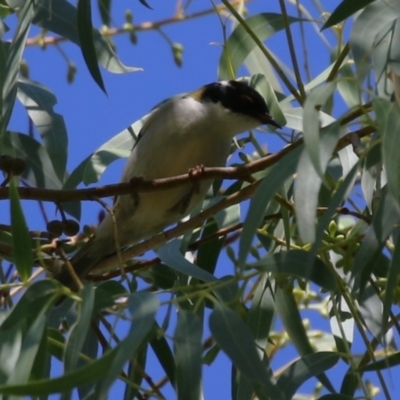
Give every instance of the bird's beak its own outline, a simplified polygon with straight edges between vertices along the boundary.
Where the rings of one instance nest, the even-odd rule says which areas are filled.
[[[264,124],[272,125],[278,128],[282,128],[272,117],[270,114],[266,113],[265,113],[261,115],[260,116],[260,121]]]

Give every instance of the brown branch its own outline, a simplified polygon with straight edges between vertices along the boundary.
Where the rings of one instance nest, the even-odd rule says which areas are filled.
[[[227,8],[224,4],[220,4],[212,8],[189,14],[183,16],[179,14],[173,16],[156,22],[147,21],[131,27],[106,28],[99,31],[102,36],[107,37],[132,32],[132,31],[136,32],[143,31],[158,30],[163,26],[175,23],[182,22],[212,14],[216,12],[223,11]],[[65,37],[53,36],[37,36],[39,37],[28,38],[26,42],[26,46],[40,46],[44,47],[50,45],[56,45],[62,42],[68,41],[69,39]],[[229,3],[233,6],[244,3],[242,0],[236,0]],[[249,0],[244,0],[247,3]]]
[[[97,198],[101,198],[120,195],[129,194],[133,192],[150,192],[169,189],[182,186],[193,180],[189,174],[183,174],[178,176],[148,181],[140,179],[134,179],[128,183],[122,183],[93,188],[66,190],[56,190],[48,189],[19,187],[18,190],[20,198],[26,200],[37,200],[53,202],[60,202],[89,200],[93,201]],[[303,139],[299,139],[278,152],[241,166],[236,167],[204,168],[202,172],[197,175],[196,179],[202,180],[213,179],[236,179],[249,180],[251,175],[256,172],[261,171],[275,164],[283,157],[299,146],[303,144]],[[354,137],[361,138],[366,136],[374,132],[376,128],[371,126],[367,126],[356,131],[350,133],[342,137],[337,144],[335,152],[354,143]],[[9,199],[9,187],[0,188],[0,200]]]
[[[197,215],[187,221],[180,224],[173,228],[166,231],[162,232],[151,238],[135,245],[121,254],[122,261],[125,262],[130,259],[145,253],[148,251],[161,246],[172,239],[177,237],[183,234],[190,229],[194,229],[201,225],[204,221],[211,217],[220,211],[239,203],[251,197],[258,187],[261,181],[257,181],[241,190],[221,200],[221,201],[201,212]],[[95,266],[92,272],[98,272],[115,267],[119,262],[118,257],[113,255],[103,260]]]

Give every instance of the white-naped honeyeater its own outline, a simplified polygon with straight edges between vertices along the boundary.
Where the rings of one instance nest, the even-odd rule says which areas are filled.
[[[225,166],[230,150],[233,136],[264,124],[280,127],[278,123],[271,117],[267,104],[260,94],[245,83],[231,80],[212,83],[204,86],[197,91],[173,97],[154,110],[141,129],[138,138],[126,163],[121,182],[129,182],[133,177],[149,180],[170,177],[186,173],[195,166],[216,167]],[[204,198],[212,182],[208,180],[200,180],[194,191],[193,182],[188,182],[187,185],[156,192],[141,192],[118,196],[114,202],[113,211],[115,216],[118,235],[119,247],[123,248],[154,235],[170,225],[177,222],[190,213]],[[116,253],[114,223],[111,215],[107,214],[98,227],[93,237],[74,255],[70,261],[78,277],[83,278],[103,259]],[[72,289],[76,289],[76,284],[67,269],[64,267],[54,278]]]

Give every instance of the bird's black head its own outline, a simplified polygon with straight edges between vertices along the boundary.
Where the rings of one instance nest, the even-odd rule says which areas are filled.
[[[280,128],[280,125],[270,116],[268,107],[262,96],[255,90],[243,82],[230,80],[212,83],[204,86],[203,90],[201,93],[201,100],[208,100],[214,103],[220,103],[227,109],[233,112],[243,114],[259,120],[261,124],[269,124]]]

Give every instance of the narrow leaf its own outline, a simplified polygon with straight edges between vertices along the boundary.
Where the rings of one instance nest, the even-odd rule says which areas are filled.
[[[397,133],[400,127],[400,112],[397,104],[383,99],[378,98],[373,101],[373,104],[379,126],[379,130],[382,140],[382,156],[386,173],[388,187],[392,194],[394,199],[400,199],[400,155],[397,150],[400,146],[400,138]]]
[[[202,354],[203,350],[202,341],[202,323],[199,317],[190,311],[182,310],[179,313],[177,326],[175,331],[174,340],[176,367],[176,383],[177,399],[182,400],[190,399],[194,400],[202,398],[201,378],[202,376]]]
[[[276,383],[271,370],[262,361],[258,352],[252,335],[248,327],[236,313],[220,303],[216,303],[213,311],[210,316],[209,322],[211,331],[217,343],[233,362],[238,370],[251,381],[256,392],[267,393],[269,397],[278,400],[284,398],[278,389],[277,391]]]
[[[82,296],[82,301],[79,308],[75,324],[72,326],[65,350],[64,365],[66,372],[74,370],[77,365],[79,356],[85,341],[91,323],[95,292],[92,285],[88,285],[83,289]]]
[[[340,358],[338,354],[333,352],[318,352],[303,357],[293,363],[288,367],[285,370],[278,380],[277,384],[283,393],[286,399],[292,399],[299,387],[309,379],[316,376],[333,367],[338,362]]]
[[[235,77],[238,70],[252,50],[257,46],[253,39],[248,34],[245,28],[239,24],[234,30],[225,45],[219,63],[219,68],[218,75],[219,79],[232,79]],[[285,26],[281,14],[273,13],[263,13],[247,18],[245,21],[248,26],[261,41],[264,41],[278,31],[282,30]],[[288,17],[288,22],[291,23],[300,21],[300,19],[293,17]]]
[[[337,289],[335,276],[330,269],[322,262],[320,258],[315,258],[313,266],[309,271],[306,267],[309,255],[308,252],[299,250],[292,250],[288,251],[281,251],[278,253],[269,254],[258,261],[247,266],[250,268],[256,268],[266,272],[271,272],[275,274],[286,274],[292,276],[297,276],[303,279],[310,280],[327,290],[334,291]]]
[[[94,80],[106,95],[106,91],[99,67],[94,43],[91,10],[91,0],[78,0],[77,11],[77,25],[79,40],[83,57],[91,75]]]
[[[244,265],[255,234],[261,223],[266,209],[268,205],[273,198],[275,194],[282,185],[286,179],[290,177],[295,172],[300,155],[304,147],[300,145],[299,147],[281,159],[275,166],[271,168],[269,173],[264,179],[259,187],[252,200],[245,220],[239,246],[239,261],[240,265]]]
[[[293,294],[278,286],[275,295],[275,304],[276,310],[280,317],[293,344],[301,356],[306,356],[314,353],[314,350],[307,336],[298,308],[296,301],[294,298]],[[325,374],[321,373],[316,376],[319,380],[329,391],[334,392],[335,390]]]
[[[8,124],[14,104],[17,91],[17,79],[20,66],[20,62],[33,17],[35,13],[34,9],[36,1],[31,0],[25,2],[22,8],[19,12],[19,21],[12,40],[8,55],[7,62],[5,69],[5,76],[1,90],[1,105],[0,132],[0,141],[1,143],[2,136]]]
[[[132,322],[130,330],[127,336],[119,345],[114,358],[108,366],[108,371],[106,376],[97,383],[95,391],[95,398],[100,399],[107,398],[108,392],[110,387],[119,375],[124,365],[130,358],[134,356],[150,330],[154,323],[154,317],[159,305],[158,299],[150,293],[143,292],[141,293],[135,293],[130,296],[128,300],[128,307],[131,314]]]
[[[400,364],[400,352],[396,352],[395,354],[388,355],[383,359],[369,364],[365,366],[358,369],[358,370],[363,372],[368,371],[374,371],[381,370],[397,366]]]
[[[28,79],[20,78],[18,82],[18,98],[25,107],[31,119],[37,128],[42,139],[55,171],[59,180],[63,183],[66,173],[66,169],[68,149],[68,137],[63,117],[54,111],[54,107],[57,102],[56,98],[50,90],[44,86]]]
[[[74,5],[66,0],[46,0],[40,2],[38,10],[34,19],[33,23],[45,29],[67,38],[73,43],[80,45],[77,23],[77,10]],[[122,73],[133,72],[141,70],[140,68],[130,67],[123,65],[111,48],[109,44],[101,35],[97,30],[93,30],[92,33],[98,62],[106,69],[110,72],[115,73]]]
[[[347,19],[358,11],[364,8],[375,0],[343,0],[335,9],[329,17],[321,29],[322,30],[326,29],[343,21]]]
[[[30,276],[33,265],[32,243],[21,205],[17,188],[15,183],[15,179],[10,180],[10,208],[13,243],[13,251],[15,264],[22,281],[26,282]]]
[[[172,385],[175,386],[175,371],[176,369],[174,356],[169,346],[165,336],[158,337],[156,334],[152,339],[150,343],[151,347],[169,379]]]
[[[111,19],[111,0],[98,0],[98,7],[100,15],[103,25],[108,26],[110,25]]]

